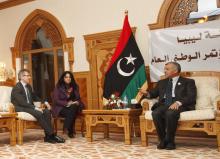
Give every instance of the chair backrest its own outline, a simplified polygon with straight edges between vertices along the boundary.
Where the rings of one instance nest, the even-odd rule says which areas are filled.
[[[216,99],[216,98],[220,96],[219,87],[219,79],[215,77],[190,77],[195,80],[196,85],[197,89],[197,101],[196,108],[197,110],[206,109],[216,109],[214,104]]]
[[[0,111],[8,111],[8,106],[10,102],[11,104],[11,95],[12,87],[8,86],[0,86]]]
[[[196,84],[197,90],[197,91],[196,110],[207,109],[216,109],[216,102],[217,98],[220,98],[220,94],[219,89],[220,91],[220,72],[207,72],[203,71],[205,72],[184,72],[182,73],[184,77],[185,76],[194,79]]]

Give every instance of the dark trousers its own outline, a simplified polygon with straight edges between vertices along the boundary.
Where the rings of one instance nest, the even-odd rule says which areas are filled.
[[[174,110],[168,109],[170,107],[163,105],[165,104],[159,104],[159,105],[154,111],[153,109],[152,115],[154,124],[156,128],[157,133],[160,141],[164,141],[164,140],[169,143],[174,143],[177,126],[180,115],[180,113],[187,110],[184,106],[180,106],[178,110]]]
[[[32,108],[22,108],[20,109],[16,109],[16,111],[19,110],[20,112],[24,111],[22,112],[26,112],[34,116],[37,120],[39,124],[42,128],[43,130],[44,128],[45,135],[51,135],[53,134],[53,130],[51,122],[51,113],[48,109],[44,109],[43,112],[43,113],[40,111],[36,110]]]
[[[68,107],[63,107],[63,108],[60,112],[59,114],[60,116],[65,118],[64,123],[64,124],[63,128],[68,130],[68,133],[75,133],[75,121],[78,113],[79,107],[79,106],[74,104]]]

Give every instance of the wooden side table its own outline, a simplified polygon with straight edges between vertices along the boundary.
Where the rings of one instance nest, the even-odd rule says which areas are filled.
[[[10,132],[10,145],[12,146],[16,145],[16,117],[17,113],[1,112],[0,113],[0,128],[7,128]]]
[[[132,109],[128,110],[124,109],[120,109],[115,110],[83,110],[83,114],[85,114],[86,126],[86,133],[87,141],[88,141],[92,142],[93,140],[92,134],[93,130],[93,126],[94,127],[98,124],[104,124],[105,126],[104,138],[109,136],[109,133],[108,124],[115,124],[119,127],[123,127],[124,128],[125,140],[125,144],[131,144],[131,126],[132,128],[133,124],[138,123],[137,120],[139,121],[139,115],[141,115],[142,111],[142,109]]]

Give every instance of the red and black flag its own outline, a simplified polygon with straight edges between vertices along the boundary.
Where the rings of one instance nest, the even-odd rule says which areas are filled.
[[[138,88],[141,88],[145,83],[145,87],[147,85],[146,78],[146,74],[145,69],[144,60],[138,47],[132,32],[128,19],[128,15],[126,15],[124,21],[123,29],[120,36],[116,49],[112,57],[109,65],[105,75],[104,88],[103,97],[108,100],[111,95],[112,94],[117,92],[121,98],[122,99],[126,96],[128,100],[130,104],[130,100],[136,98],[136,97],[138,93]]]

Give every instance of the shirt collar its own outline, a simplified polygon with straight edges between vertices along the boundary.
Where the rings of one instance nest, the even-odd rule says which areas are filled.
[[[175,83],[178,81],[178,80],[180,76],[177,76],[172,78],[174,84]]]
[[[20,81],[24,88],[25,88],[25,87],[27,84],[25,82],[21,81]]]

